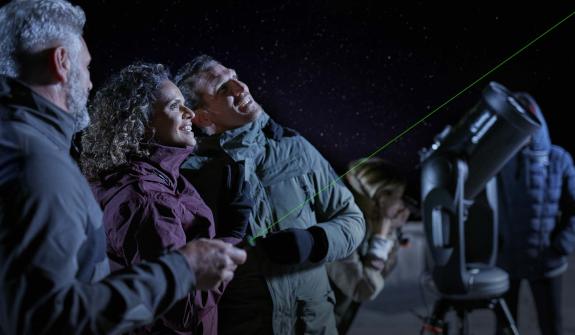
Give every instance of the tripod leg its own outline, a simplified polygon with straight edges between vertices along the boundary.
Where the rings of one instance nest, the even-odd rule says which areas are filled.
[[[461,335],[465,335],[469,334],[468,324],[467,323],[467,311],[466,311],[464,306],[460,306],[457,310],[457,316],[459,320],[459,334]]]
[[[420,335],[436,335],[447,334],[447,331],[444,319],[446,314],[450,307],[449,301],[445,299],[440,299],[435,302],[433,310],[431,316],[425,320],[420,332]]]
[[[510,312],[504,299],[502,298],[497,298],[495,302],[495,313],[498,320],[500,324],[504,325],[504,334],[509,335],[519,335],[519,333],[514,320]]]

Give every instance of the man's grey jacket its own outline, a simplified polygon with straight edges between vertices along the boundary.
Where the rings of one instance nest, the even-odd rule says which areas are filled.
[[[254,203],[248,234],[252,236],[290,228],[306,228],[316,225],[325,231],[328,241],[327,255],[322,263],[288,266],[273,264],[260,247],[249,248],[247,263],[239,267],[233,280],[226,290],[219,305],[220,313],[220,333],[225,334],[269,334],[273,330],[273,334],[336,334],[333,310],[334,298],[323,263],[341,259],[351,254],[360,245],[365,233],[365,222],[362,214],[356,205],[349,190],[340,182],[330,165],[308,141],[296,133],[275,124],[266,113],[262,113],[255,121],[224,133],[204,138],[200,142],[198,151],[183,164],[183,173],[191,179],[208,205],[217,202],[217,190],[199,185],[213,179],[217,160],[232,160],[243,164],[251,189],[251,198]]]

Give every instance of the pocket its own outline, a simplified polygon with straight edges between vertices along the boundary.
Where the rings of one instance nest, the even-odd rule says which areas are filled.
[[[336,302],[335,294],[334,291],[330,289],[326,294],[326,296],[325,297],[328,302],[335,306]]]
[[[304,176],[292,176],[291,178],[287,178],[267,187],[269,198],[276,220],[280,229],[293,228],[307,228],[317,223],[312,209],[313,201],[309,185],[305,183]]]

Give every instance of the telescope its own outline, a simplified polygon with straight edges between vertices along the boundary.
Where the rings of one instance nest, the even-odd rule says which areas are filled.
[[[442,319],[449,305],[457,305],[461,302],[486,301],[501,297],[509,288],[508,274],[494,265],[497,251],[497,193],[495,176],[512,157],[529,141],[530,137],[540,126],[538,119],[506,87],[491,81],[483,91],[480,99],[453,128],[449,127],[436,136],[430,149],[421,152],[421,183],[422,217],[427,242],[433,263],[431,273],[433,284],[445,299],[439,311],[434,312],[436,318]],[[469,214],[477,197],[489,204],[489,215],[471,220]],[[476,257],[467,254],[469,242],[485,246],[486,259],[477,261]],[[488,232],[483,236],[469,236],[468,229]],[[471,304],[463,304],[461,308],[470,309]],[[506,315],[497,317],[511,317],[503,306]],[[495,303],[504,302],[501,298]],[[471,227],[467,224],[480,225]]]

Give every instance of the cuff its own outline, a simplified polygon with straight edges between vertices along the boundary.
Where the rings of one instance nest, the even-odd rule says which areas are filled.
[[[177,299],[176,300],[182,299],[195,288],[196,283],[196,279],[194,271],[190,267],[187,260],[183,254],[178,251],[174,251],[161,256],[158,260],[164,263],[170,270],[175,282]]]
[[[369,247],[367,254],[369,256],[380,259],[386,261],[392,248],[394,243],[392,239],[387,238],[380,235],[373,235],[370,240]]]
[[[328,241],[326,232],[321,227],[317,226],[312,226],[306,230],[312,235],[314,242],[311,254],[309,258],[310,262],[315,263],[321,262],[326,258],[328,251],[329,247],[329,243]]]

